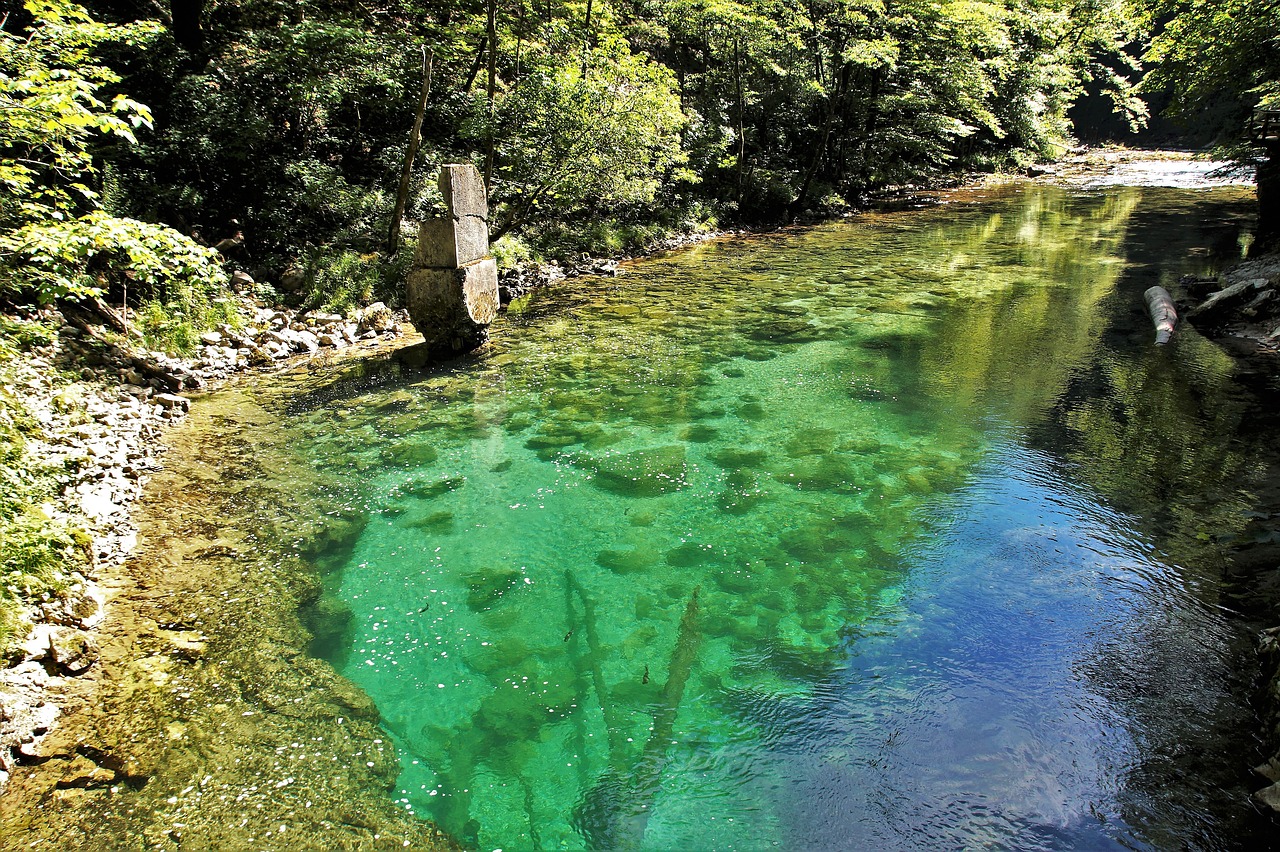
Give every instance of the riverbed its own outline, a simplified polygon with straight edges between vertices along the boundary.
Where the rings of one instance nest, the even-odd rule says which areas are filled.
[[[135,765],[113,789],[64,791],[24,826],[35,837],[71,842],[87,819],[121,843],[257,848],[434,843],[428,819],[471,848],[1243,848],[1270,835],[1250,802],[1254,623],[1235,613],[1222,569],[1233,535],[1244,527],[1263,465],[1239,435],[1257,403],[1235,379],[1233,361],[1189,328],[1158,349],[1140,298],[1145,287],[1230,264],[1247,244],[1249,194],[1241,189],[1067,188],[1017,184],[950,195],[937,205],[745,240],[717,242],[631,265],[623,277],[568,281],[513,304],[484,352],[444,368],[413,370],[391,356],[342,369],[312,369],[201,399],[148,504],[130,606],[105,704],[92,747]]]

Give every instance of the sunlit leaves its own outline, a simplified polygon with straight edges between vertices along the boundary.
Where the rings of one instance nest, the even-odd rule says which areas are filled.
[[[682,161],[679,133],[684,121],[671,72],[641,55],[633,54],[622,39],[606,37],[587,53],[585,65],[550,54],[531,57],[531,67],[496,102],[493,126],[498,138],[494,196],[501,207],[499,233],[521,223],[538,208],[553,207],[561,217],[587,206],[650,201],[669,169]]]
[[[0,181],[7,190],[0,204],[0,262],[5,268],[5,289],[28,289],[42,301],[99,294],[110,274],[122,275],[145,286],[213,285],[220,275],[215,253],[162,226],[109,216],[95,209],[100,195],[91,185],[95,172],[91,146],[104,136],[135,142],[134,129],[152,127],[152,115],[146,106],[120,93],[104,102],[98,92],[120,79],[113,71],[96,62],[94,51],[106,42],[141,43],[158,31],[157,24],[109,25],[94,21],[81,6],[62,0],[30,0],[25,4],[34,21],[28,33],[0,32]]]
[[[102,87],[118,82],[117,74],[94,60],[94,50],[105,41],[141,42],[158,30],[158,25],[150,22],[126,26],[108,25],[92,20],[81,6],[62,0],[30,0],[24,5],[36,21],[28,34],[0,31],[0,106],[4,119],[0,126],[0,179],[12,193],[0,205],[0,224],[14,225],[35,216],[57,217],[81,209],[89,196],[81,179],[93,171],[89,146],[97,135],[135,141],[133,129],[152,125],[147,107],[119,94],[108,104],[97,96]]]
[[[0,235],[0,253],[24,263],[24,284],[34,288],[42,302],[64,297],[79,298],[99,294],[105,288],[108,276],[122,275],[137,291],[181,300],[184,291],[194,288],[206,293],[217,291],[226,280],[219,266],[219,254],[168,228],[132,219],[109,216],[100,210],[76,218],[35,222]]]
[[[1174,96],[1172,111],[1187,120],[1206,119],[1227,138],[1242,136],[1244,119],[1253,107],[1275,108],[1280,102],[1280,0],[1148,0],[1145,4],[1156,21],[1168,21],[1152,41],[1146,59],[1153,68],[1144,85],[1153,91],[1168,90]]]

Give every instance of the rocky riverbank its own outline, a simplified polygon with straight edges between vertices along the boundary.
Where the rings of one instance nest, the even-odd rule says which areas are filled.
[[[1239,381],[1252,387],[1259,399],[1280,400],[1280,254],[1268,254],[1240,263],[1215,278],[1183,278],[1172,294],[1184,319],[1236,358]],[[1247,530],[1233,549],[1231,570],[1233,580],[1251,600],[1252,615],[1273,623],[1280,620],[1280,464],[1272,463]],[[1263,670],[1260,706],[1266,728],[1263,735],[1272,756],[1254,769],[1267,785],[1254,795],[1260,804],[1280,813],[1280,625],[1263,631],[1258,644]]]
[[[213,387],[242,372],[277,369],[310,358],[332,358],[343,349],[365,353],[413,334],[405,319],[378,303],[349,316],[268,308],[247,301],[241,307],[242,323],[206,333],[197,356],[185,359],[127,349],[76,314],[64,315],[50,308],[20,319],[57,330],[46,345],[36,345],[10,365],[9,384],[38,428],[27,441],[26,454],[56,473],[60,493],[40,508],[50,521],[82,532],[88,552],[83,566],[61,578],[62,592],[29,601],[18,622],[27,628],[26,638],[8,650],[8,664],[0,673],[0,791],[16,767],[46,759],[41,746],[61,715],[56,696],[65,693],[68,679],[80,678],[94,666],[99,652],[98,630],[111,601],[98,580],[123,562],[136,545],[139,533],[130,511],[150,477],[162,468],[168,427],[184,418],[190,406],[188,398],[173,392]],[[72,785],[110,783],[114,774],[94,765],[65,783]]]

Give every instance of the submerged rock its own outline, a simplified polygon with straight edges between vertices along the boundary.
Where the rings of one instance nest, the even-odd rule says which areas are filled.
[[[684,445],[669,445],[613,455],[585,456],[575,457],[573,464],[594,470],[596,474],[592,481],[604,489],[628,497],[655,497],[678,490],[686,485],[688,468]]]
[[[596,558],[596,562],[603,567],[620,574],[640,572],[655,564],[659,558],[658,551],[646,546],[640,546],[635,548],[627,549],[606,550],[599,553]]]
[[[528,580],[521,571],[516,569],[478,570],[467,575],[465,579],[468,590],[467,603],[472,610],[478,612],[486,610],[500,603],[507,594],[526,585]]]

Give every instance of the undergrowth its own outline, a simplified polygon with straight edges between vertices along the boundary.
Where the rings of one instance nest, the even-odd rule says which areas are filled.
[[[18,365],[25,352],[35,346],[45,345],[52,340],[51,331],[38,323],[0,317],[0,653],[5,654],[25,635],[22,613],[24,606],[55,598],[65,590],[70,572],[85,565],[89,557],[89,535],[82,529],[51,520],[41,507],[58,493],[57,471],[38,463],[29,452],[29,442],[39,434],[40,427],[21,398]]]
[[[715,231],[719,226],[718,216],[710,205],[693,202],[672,207],[657,213],[653,211],[622,211],[594,216],[584,220],[551,221],[528,227],[519,241],[508,250],[525,254],[527,259],[571,262],[584,256],[607,257],[652,251],[669,238]],[[509,238],[505,237],[495,245],[500,246]]]
[[[413,258],[416,239],[409,233],[395,254],[391,255],[376,251],[361,252],[353,248],[336,249],[332,246],[315,248],[302,259],[307,283],[303,304],[304,308],[344,314],[375,301],[381,301],[393,308],[404,306],[405,281]]]

